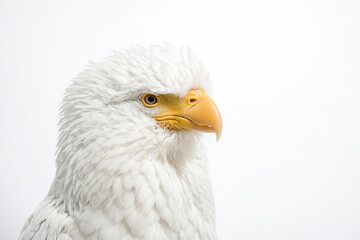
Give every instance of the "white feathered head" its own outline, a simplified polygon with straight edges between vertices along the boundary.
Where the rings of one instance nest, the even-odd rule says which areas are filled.
[[[119,155],[123,159],[133,159],[137,153],[144,155],[156,153],[172,160],[184,158],[198,146],[200,131],[215,132],[219,138],[221,131],[221,116],[215,104],[206,93],[210,90],[211,84],[208,74],[202,65],[189,49],[181,47],[179,48],[168,44],[145,47],[139,46],[117,52],[100,63],[92,63],[88,65],[87,69],[77,76],[67,91],[61,108],[60,135],[58,147],[58,173],[67,172],[69,168],[80,169],[86,165],[90,165],[117,168]]]

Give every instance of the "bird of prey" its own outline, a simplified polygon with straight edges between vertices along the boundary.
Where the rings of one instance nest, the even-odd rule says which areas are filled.
[[[190,49],[169,44],[145,46],[137,46],[114,52],[111,56],[98,63],[89,63],[85,70],[76,77],[66,91],[60,110],[59,134],[56,158],[56,175],[48,195],[29,218],[24,226],[19,239],[61,240],[94,239],[104,240],[147,239],[159,240],[166,239],[216,239],[214,204],[208,169],[208,164],[203,145],[203,132],[214,132],[219,139],[222,129],[222,122],[220,113],[214,101],[207,95],[211,87],[211,82],[207,71]]]

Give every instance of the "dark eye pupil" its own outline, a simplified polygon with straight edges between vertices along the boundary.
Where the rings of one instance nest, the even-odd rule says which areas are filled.
[[[149,102],[153,103],[155,100],[156,99],[152,96],[149,96],[148,99]]]

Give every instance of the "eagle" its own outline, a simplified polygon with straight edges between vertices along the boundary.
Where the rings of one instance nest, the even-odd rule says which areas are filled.
[[[24,225],[19,239],[61,240],[94,239],[105,240],[124,239],[192,239],[216,239],[214,202],[206,155],[204,148],[204,132],[213,132],[219,140],[222,130],[222,119],[218,107],[209,96],[212,86],[208,72],[201,62],[189,48],[165,43],[151,46],[135,46],[116,51],[110,56],[99,62],[90,62],[81,73],[76,76],[66,90],[60,109],[59,134],[56,155],[56,174],[48,194]]]

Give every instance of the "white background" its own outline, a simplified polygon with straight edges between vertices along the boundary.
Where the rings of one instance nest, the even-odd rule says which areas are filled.
[[[219,239],[273,240],[290,239],[332,239],[337,240],[360,239],[360,1],[281,0],[197,1],[56,1],[35,0],[7,1],[1,0],[0,5],[0,181],[0,239],[16,239],[26,219],[47,193],[55,173],[54,157],[57,134],[58,107],[64,90],[71,80],[89,60],[100,60],[111,53],[110,49],[117,49],[138,43],[143,44],[167,41],[190,46],[206,64],[215,82],[214,97],[223,115],[224,129],[222,138],[216,144],[214,135],[209,135],[208,145],[217,211],[217,227]]]

